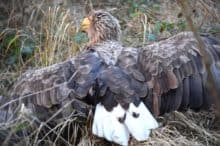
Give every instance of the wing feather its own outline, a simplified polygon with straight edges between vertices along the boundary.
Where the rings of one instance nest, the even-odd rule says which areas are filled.
[[[56,112],[59,108],[53,108],[56,107],[60,107],[65,105],[69,102],[73,102],[71,103],[72,108],[78,110],[83,113],[88,112],[89,108],[85,110],[85,104],[79,103],[76,101],[79,99],[81,100],[89,96],[89,91],[94,85],[96,81],[97,76],[102,69],[106,67],[102,60],[97,54],[97,53],[89,50],[80,54],[74,58],[64,62],[60,63],[41,69],[27,72],[15,83],[14,87],[11,92],[11,97],[19,97],[23,103],[26,103],[26,106],[37,112],[41,110],[44,111],[48,111],[45,109],[50,109],[51,114]],[[71,113],[71,110],[66,109],[61,112],[64,114]],[[43,112],[44,117],[40,118],[43,119],[49,118],[46,112]]]
[[[199,109],[197,108],[201,107],[203,100],[203,96],[202,83],[201,78],[199,74],[194,75],[190,76],[189,81],[190,81],[189,85],[190,83],[190,97],[189,104],[190,108],[195,109]]]
[[[185,78],[183,81],[183,92],[182,101],[179,109],[182,110],[184,110],[188,108],[189,104],[189,99],[190,91],[189,78]]]
[[[151,88],[156,96],[154,97],[161,97],[161,113],[172,110],[177,110],[178,108],[185,109],[189,105],[193,108],[200,108],[203,103],[203,84],[202,80],[203,76],[206,76],[206,69],[202,59],[201,53],[199,52],[198,43],[191,32],[184,32],[176,35],[168,39],[148,45],[141,49],[138,58],[138,64],[140,64],[140,69],[148,83],[149,88]],[[216,53],[220,50],[213,46],[219,46],[219,43],[215,39],[211,40],[208,38],[203,38],[206,45],[206,51],[211,55],[211,59],[213,63],[218,62],[220,54]],[[211,70],[215,70],[215,68]]]

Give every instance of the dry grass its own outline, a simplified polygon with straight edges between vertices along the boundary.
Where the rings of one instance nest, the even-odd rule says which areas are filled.
[[[51,7],[46,11],[44,12],[45,16],[42,22],[41,27],[39,42],[39,48],[35,56],[37,57],[35,62],[39,63],[35,65],[37,66],[47,66],[64,60],[67,58],[71,57],[76,54],[78,48],[76,44],[73,40],[73,36],[77,33],[77,29],[75,25],[71,19],[72,18],[69,11],[61,8],[62,7],[58,7],[52,8]]]
[[[43,122],[38,119],[34,116],[29,116],[22,114],[12,122],[8,123],[2,123],[0,126],[0,131],[1,136],[7,133],[7,137],[4,141],[4,145],[8,144],[9,140],[17,141],[17,144],[22,145],[77,145],[81,146],[106,145],[116,145],[96,137],[92,135],[91,130],[91,125],[92,121],[90,116],[87,118],[78,118],[81,117],[73,112],[70,116],[60,120],[57,124],[52,126],[50,122]],[[220,127],[218,122],[217,124],[213,110],[208,111],[194,112],[190,110],[183,113],[175,111],[157,119],[160,123],[160,127],[152,131],[151,137],[146,141],[142,142],[138,142],[133,139],[130,141],[130,145],[140,146],[144,145],[161,146],[174,146],[178,145],[185,146],[201,146],[220,145]],[[22,133],[18,132],[23,129]]]
[[[216,145],[220,144],[220,133],[217,133],[216,129],[214,128],[215,122],[215,116],[213,112],[211,111],[206,112],[202,111],[197,113],[190,111],[184,112],[186,113],[174,112],[164,116],[166,122],[165,122],[163,127],[153,131],[152,138],[145,144],[158,145],[186,145],[184,146],[191,145]]]
[[[157,120],[160,121],[161,126],[157,129],[153,130],[150,138],[146,141],[142,142],[138,142],[133,139],[131,140],[130,145],[138,146],[142,146],[146,145],[151,146],[210,146],[219,145],[220,143],[220,130],[219,123],[216,123],[215,115],[214,114],[213,110],[208,111],[194,112],[190,110],[186,112],[183,112],[185,113],[175,111],[158,118]],[[102,143],[100,142],[96,145],[102,145],[107,144],[102,141]]]
[[[38,68],[50,65],[59,62],[63,61],[74,56],[78,52],[80,47],[82,47],[82,44],[75,42],[73,38],[78,32],[78,28],[76,22],[75,17],[71,15],[70,10],[64,8],[59,6],[55,6],[47,8],[48,9],[43,8],[45,3],[35,4],[32,3],[32,10],[29,5],[29,12],[31,15],[20,15],[26,18],[21,19],[13,19],[16,10],[17,16],[22,8],[13,9],[9,16],[8,21],[8,27],[2,29],[0,33],[0,42],[5,42],[7,46],[0,48],[0,90],[1,95],[7,95],[7,91],[16,79],[24,73],[28,69]],[[32,46],[33,52],[27,57],[22,54],[22,51],[27,48],[31,48]],[[24,19],[28,22],[28,26],[18,27],[13,26],[18,24],[22,25]],[[15,60],[13,64],[7,64],[7,59],[14,56]],[[5,41],[9,38],[9,41]],[[34,25],[30,24],[37,23]],[[13,6],[16,4],[12,4]]]

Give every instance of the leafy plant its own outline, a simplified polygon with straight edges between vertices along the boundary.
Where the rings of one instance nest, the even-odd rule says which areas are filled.
[[[81,32],[77,33],[75,36],[74,34],[73,40],[77,43],[81,44],[82,43],[86,43],[88,40],[87,34],[86,33],[82,33]]]
[[[173,29],[174,29],[174,25],[176,25],[174,23],[162,22],[158,22],[155,24],[155,28],[156,32],[170,31]]]
[[[30,58],[33,53],[35,49],[35,43],[30,38],[30,36],[26,35],[25,32],[21,31],[13,30],[7,30],[0,35],[0,41],[2,42],[0,46],[0,53],[1,59],[0,57],[1,64],[4,64],[14,66],[21,64],[21,62],[24,62]]]
[[[10,32],[5,32],[1,34],[1,43],[0,48],[1,62],[10,65],[14,64],[17,60],[19,55],[20,49],[20,43],[19,38],[15,31],[8,31]]]

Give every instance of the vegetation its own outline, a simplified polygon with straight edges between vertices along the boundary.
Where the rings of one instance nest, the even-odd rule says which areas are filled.
[[[56,0],[52,2],[48,0],[41,1],[33,0],[25,0],[17,2],[16,0],[3,0],[0,4],[0,95],[8,95],[11,87],[16,79],[20,77],[22,73],[30,69],[34,69],[48,66],[55,63],[60,62],[72,57],[85,46],[88,39],[86,35],[79,31],[79,24],[82,19],[91,8],[108,10],[118,18],[122,27],[122,35],[121,40],[125,45],[134,46],[140,46],[169,37],[181,31],[189,30],[180,8],[174,0],[169,1],[155,0],[108,0],[107,2],[102,0],[72,1]],[[174,112],[159,118],[163,126],[153,132],[152,136],[147,142],[137,143],[140,145],[220,145],[220,133],[217,129],[214,115],[212,110],[212,111],[195,113],[190,110],[184,113]],[[10,125],[6,124],[5,127],[10,126],[13,132],[18,132],[27,125],[36,130],[20,144],[39,144],[40,141],[47,140],[49,144],[58,144],[63,131],[63,127],[68,126],[72,127],[74,135],[70,141],[64,142],[65,144],[94,145],[102,144],[106,142],[91,135],[91,122],[89,117],[82,124],[79,119],[70,119],[60,122],[62,123],[49,131],[56,134],[55,142],[47,137],[50,133],[46,134],[42,139],[37,139],[41,131],[41,126],[37,128],[30,124],[32,122],[24,116],[19,122],[14,125]],[[196,26],[199,28],[199,32],[204,33],[212,33],[213,35],[220,36],[220,3],[216,0],[192,0],[190,4],[192,12],[192,17]],[[134,141],[132,141],[133,146],[138,144]],[[81,132],[82,137],[76,136]],[[36,140],[33,143],[32,139]]]

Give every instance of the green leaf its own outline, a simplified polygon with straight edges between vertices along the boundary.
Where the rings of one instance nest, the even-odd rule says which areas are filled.
[[[137,12],[133,12],[135,13],[131,13],[130,16],[132,18],[134,18],[138,16],[140,14]]]
[[[18,132],[28,127],[30,125],[26,122],[22,122],[24,123],[18,123],[15,128],[15,131]]]
[[[151,33],[150,32],[147,36],[148,41],[155,41],[157,37],[156,36],[155,34]]]
[[[17,56],[13,55],[14,56],[9,56],[7,60],[6,59],[6,64],[11,65],[15,64],[16,60],[17,60]]]
[[[21,53],[25,55],[29,55],[33,53],[34,49],[34,47],[30,46],[26,46],[22,48]]]
[[[138,6],[139,5],[135,2],[133,2],[132,5],[133,8],[137,8]]]
[[[166,30],[169,31],[173,29],[174,29],[174,24],[172,23],[166,23]]]
[[[145,13],[146,11],[147,10],[143,7],[140,7],[139,10],[141,13]]]
[[[75,42],[80,43],[84,43],[88,41],[88,37],[87,37],[86,33],[80,33],[76,34],[73,38]]]
[[[178,22],[177,25],[178,29],[182,31],[186,29],[186,23],[182,21],[183,22]]]
[[[164,28],[163,27],[162,23],[160,22],[158,22],[156,23],[154,28],[157,33],[162,32]]]
[[[160,10],[160,5],[158,4],[153,4],[153,9],[158,10]]]

